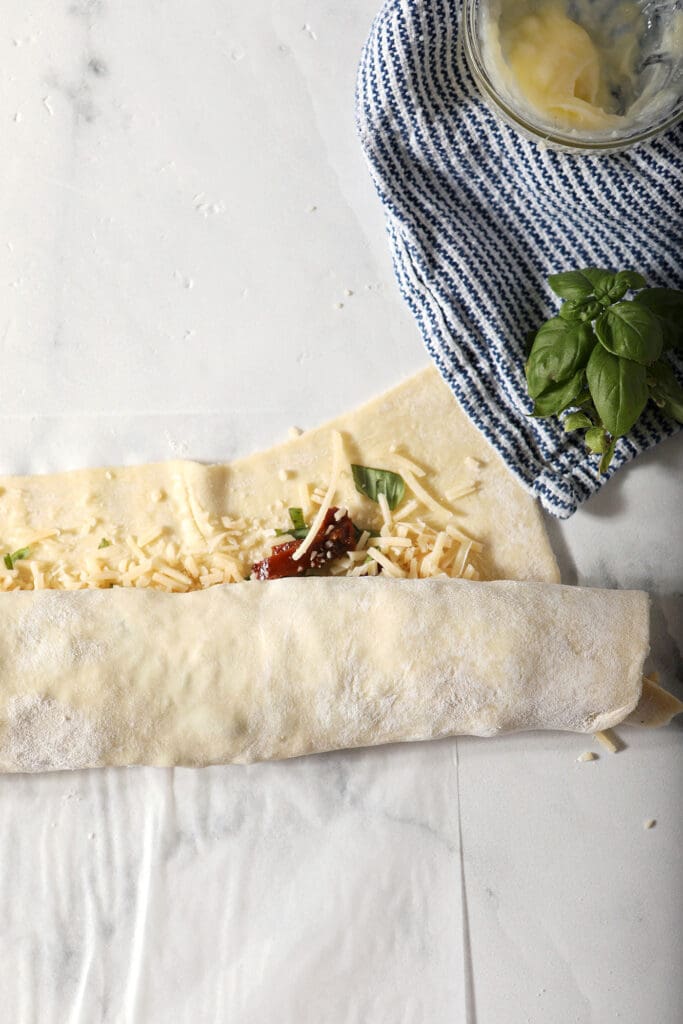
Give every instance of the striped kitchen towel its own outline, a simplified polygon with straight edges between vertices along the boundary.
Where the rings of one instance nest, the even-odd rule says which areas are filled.
[[[652,285],[683,288],[683,138],[680,128],[628,152],[591,157],[544,150],[497,120],[479,96],[465,61],[459,27],[461,0],[386,0],[374,23],[362,55],[357,86],[357,128],[386,216],[395,270],[401,292],[415,316],[428,350],[464,409],[522,483],[556,516],[566,518],[603,484],[595,456],[588,454],[580,436],[565,434],[559,421],[531,419],[523,369],[527,334],[556,312],[557,302],[545,282],[548,274],[584,266],[638,269]],[[650,405],[628,437],[619,441],[609,474],[680,428]]]

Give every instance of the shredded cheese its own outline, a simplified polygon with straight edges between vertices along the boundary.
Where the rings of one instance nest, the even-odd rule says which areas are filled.
[[[611,729],[594,733],[597,740],[611,753],[617,753],[622,749],[622,745]]]
[[[338,484],[343,453],[343,445],[341,434],[337,431],[333,431],[333,449],[332,468],[329,482],[326,493],[307,534],[298,548],[292,555],[294,561],[299,561],[312,546],[332,503]]]
[[[415,477],[423,478],[426,474],[425,470],[411,460],[405,457],[404,455],[396,453],[397,454],[393,454],[393,460],[399,467],[402,473],[409,472]]]
[[[402,578],[406,576],[405,570],[403,570],[390,559],[376,548],[372,547],[368,549],[367,555],[371,558],[385,570],[389,576],[398,578]]]
[[[391,526],[391,511],[389,507],[388,500],[385,493],[381,492],[377,496],[383,520],[383,527],[387,529]]]
[[[355,489],[343,490],[352,474],[346,465],[342,437],[334,431],[331,439],[332,463],[326,487],[318,481],[303,481],[289,469],[286,476],[300,501],[276,502],[262,519],[247,519],[220,515],[214,521],[181,477],[176,480],[178,495],[187,499],[191,518],[185,539],[160,526],[130,533],[119,524],[104,521],[87,508],[82,522],[42,529],[18,527],[11,535],[0,539],[0,550],[30,549],[30,557],[7,568],[0,557],[0,590],[144,587],[177,593],[245,580],[253,562],[268,555],[271,548],[294,539],[291,533],[276,535],[275,527],[288,504],[299,504],[308,523],[313,514],[310,530],[293,556],[297,561],[311,548],[337,493],[340,509],[335,518],[341,522],[348,506],[354,509]],[[428,474],[406,456],[393,453],[376,462],[380,465],[395,463],[411,492],[393,512],[384,493],[378,495],[378,523],[355,522],[361,531],[354,550],[328,564],[332,575],[371,576],[381,573],[398,578],[458,577],[480,579],[477,558],[483,550],[482,544],[462,530],[453,514],[419,482]],[[152,492],[149,499],[164,501],[166,492]],[[370,525],[380,526],[379,537],[369,529]]]
[[[448,518],[452,518],[453,512],[434,499],[421,485],[409,470],[404,469],[402,474],[406,484],[416,498],[434,512]]]
[[[394,521],[397,522],[407,518],[419,509],[419,503],[415,499],[411,499],[402,506],[393,517]]]
[[[373,538],[374,545],[383,549],[386,548],[407,548],[412,546],[412,542],[409,538],[396,536],[387,535]]]

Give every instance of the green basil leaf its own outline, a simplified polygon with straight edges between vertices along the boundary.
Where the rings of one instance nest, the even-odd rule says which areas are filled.
[[[594,268],[587,268],[583,270],[575,270],[548,276],[548,283],[555,294],[564,299],[586,299],[593,295],[597,284],[601,281],[604,275],[610,275],[610,272]]]
[[[398,506],[405,496],[405,483],[402,477],[398,474],[388,470],[362,466],[352,464],[351,468],[355,485],[358,492],[363,494],[371,500],[377,502],[379,494],[385,494],[389,508],[393,510]]]
[[[664,348],[683,348],[683,291],[666,288],[648,288],[638,293],[633,301],[647,308],[659,318],[663,333]]]
[[[595,285],[595,297],[603,304],[610,304],[619,300],[631,289],[639,289],[645,287],[646,282],[643,276],[636,272],[627,270],[618,272],[614,274],[607,274]]]
[[[669,363],[660,360],[648,368],[648,380],[651,396],[659,407],[667,414],[679,422],[683,422],[683,387],[678,383],[673,370]]]
[[[603,428],[599,427],[593,427],[585,433],[585,442],[590,451],[597,454],[601,454],[605,452],[609,445],[608,436]]]
[[[666,398],[662,408],[665,414],[676,420],[679,423],[683,423],[683,400],[674,398]]]
[[[616,444],[616,439],[613,439],[603,454],[599,466],[600,473],[605,473],[608,469],[614,455]]]
[[[307,529],[302,509],[294,507],[296,508],[289,508],[288,510],[293,528],[296,530]]]
[[[616,273],[612,273],[608,270],[600,270],[597,277],[594,281],[596,299],[604,305],[608,305],[623,298],[631,288],[644,288],[647,284],[642,274],[634,270],[621,270]]]
[[[578,429],[591,428],[593,424],[590,418],[582,412],[575,412],[568,415],[564,421],[564,428],[565,432],[573,431]]]
[[[608,306],[613,302],[619,299],[625,294],[628,289],[627,283],[622,282],[621,284],[617,281],[616,274],[611,274],[600,282],[595,289],[595,295],[598,302],[604,306]]]
[[[566,301],[560,308],[557,315],[564,320],[581,320],[581,313],[586,304],[586,300],[578,299],[572,299]]]
[[[110,546],[111,546],[111,542],[106,538],[103,537],[98,545],[98,549],[104,549]]]
[[[617,279],[626,283],[628,288],[633,290],[645,288],[647,284],[646,279],[640,273],[629,270],[621,271],[616,275]]]
[[[613,271],[602,268],[589,267],[582,271],[583,275],[591,282],[595,294],[597,294],[597,289],[603,287],[605,282],[614,276]]]
[[[307,525],[302,528],[283,529],[275,528],[275,536],[289,536],[295,539],[304,539],[308,534],[310,529]]]
[[[559,311],[559,317],[566,320],[577,320],[583,322],[587,322],[592,320],[599,315],[602,310],[602,305],[598,302],[592,299],[582,300],[570,299],[563,304]]]
[[[591,324],[565,320],[557,316],[543,324],[536,336],[526,367],[526,372],[529,394],[533,399],[546,390],[550,384],[567,380],[585,367],[596,340]]]
[[[596,322],[595,329],[598,339],[609,352],[644,365],[648,365],[658,359],[661,353],[663,343],[662,330],[658,317],[645,307],[634,302],[625,301],[617,303],[604,311]]]
[[[548,388],[541,394],[535,397],[532,415],[537,418],[541,418],[556,415],[575,403],[576,397],[579,393],[583,385],[583,377],[584,371],[580,370],[568,381],[563,381]]]
[[[666,393],[670,393],[674,394],[678,392],[683,393],[683,389],[677,380],[672,367],[666,360],[658,360],[649,367],[647,375],[648,382],[651,382]]]
[[[627,433],[635,423],[642,412],[648,399],[648,390],[646,381],[647,371],[643,365],[628,359],[621,358],[613,354],[601,345],[596,345],[589,360],[586,372],[592,399],[603,424],[612,435],[617,437]]]

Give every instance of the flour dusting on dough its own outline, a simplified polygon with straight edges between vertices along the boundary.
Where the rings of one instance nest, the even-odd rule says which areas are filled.
[[[42,698],[34,693],[14,697],[8,702],[6,734],[0,744],[0,763],[16,771],[33,772],[44,770],[75,769],[98,764],[106,745],[104,732],[96,726],[80,712],[51,698]]]
[[[86,661],[97,661],[107,656],[110,644],[105,640],[84,635],[83,600],[74,593],[45,591],[29,609],[20,622],[20,638],[15,657],[15,668],[22,672],[60,672],[65,668]],[[90,607],[102,598],[101,592],[93,591],[88,594]]]

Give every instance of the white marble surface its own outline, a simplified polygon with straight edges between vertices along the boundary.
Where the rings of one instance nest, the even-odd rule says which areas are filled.
[[[624,752],[578,765],[585,738],[552,734],[447,742],[323,756],[283,765],[173,772],[137,770],[0,779],[1,1016],[14,1024],[281,1022],[285,1024],[569,1024],[678,1024],[683,993],[682,731],[680,725],[656,734],[628,733]],[[290,424],[312,425],[369,397],[427,361],[393,283],[380,213],[354,136],[353,93],[357,57],[378,0],[304,2],[5,0],[0,38],[0,289],[0,472],[26,472],[169,457],[228,458],[282,438]],[[646,587],[654,593],[652,662],[681,693],[682,445],[680,437],[639,460],[566,524],[549,525],[567,582]]]

